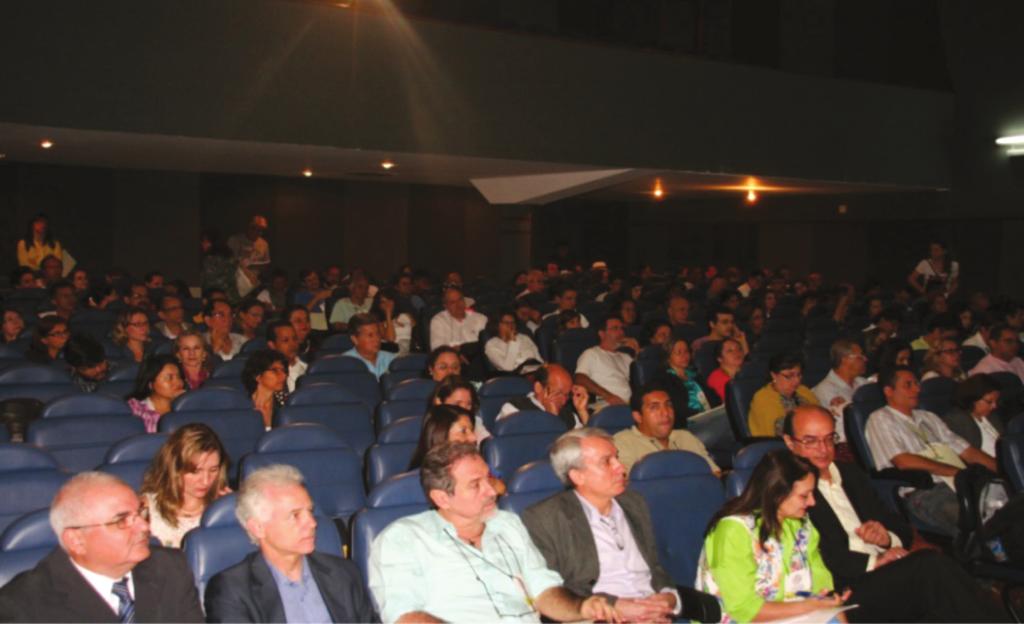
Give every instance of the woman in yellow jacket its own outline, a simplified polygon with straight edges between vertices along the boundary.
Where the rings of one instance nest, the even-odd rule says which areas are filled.
[[[19,266],[24,266],[38,271],[42,260],[48,256],[52,255],[58,259],[63,261],[63,252],[60,242],[54,239],[53,235],[48,225],[48,218],[42,214],[38,214],[30,221],[24,238],[17,242],[17,257]]]
[[[783,419],[787,412],[799,405],[819,405],[818,401],[810,388],[801,384],[803,363],[799,355],[790,353],[781,353],[772,357],[769,363],[771,381],[755,393],[748,411],[748,423],[751,436],[772,437],[781,436]]]

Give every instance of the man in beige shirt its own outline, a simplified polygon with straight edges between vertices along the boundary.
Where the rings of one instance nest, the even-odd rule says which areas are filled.
[[[674,419],[674,411],[667,388],[656,382],[652,382],[633,395],[631,402],[635,427],[618,432],[614,437],[614,442],[619,454],[619,459],[629,472],[635,463],[647,455],[662,450],[682,450],[697,454],[705,459],[716,476],[720,476],[721,471],[710,456],[702,442],[694,435],[684,429],[673,429]]]

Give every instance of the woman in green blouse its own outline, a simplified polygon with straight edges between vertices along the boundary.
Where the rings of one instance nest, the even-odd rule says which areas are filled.
[[[766,455],[755,469],[743,493],[738,497],[727,502],[711,521],[699,562],[697,588],[717,596],[722,603],[723,621],[769,621],[793,617],[817,610],[839,607],[849,594],[833,595],[833,579],[818,550],[819,535],[807,517],[807,509],[814,505],[815,469],[810,463],[786,450],[779,450]]]

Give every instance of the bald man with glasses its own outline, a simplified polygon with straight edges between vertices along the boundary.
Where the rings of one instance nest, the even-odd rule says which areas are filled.
[[[0,621],[27,622],[204,622],[192,574],[180,551],[150,546],[147,508],[128,485],[114,476],[97,472],[84,472],[70,479],[56,494],[50,510],[50,522],[60,544],[34,568],[19,575],[0,590]]]

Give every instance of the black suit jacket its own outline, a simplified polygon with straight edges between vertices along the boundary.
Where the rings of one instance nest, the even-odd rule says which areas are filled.
[[[73,566],[67,554],[58,547],[44,558],[35,568],[20,574],[0,590],[0,621],[27,622],[120,622],[118,616]],[[181,551],[151,546],[151,556],[134,567],[132,573],[135,590],[135,617],[137,622],[204,622],[192,574]]]
[[[214,576],[206,589],[205,602],[208,622],[286,622],[284,607],[271,572],[262,555],[258,551],[248,555],[243,561]],[[315,552],[307,556],[308,565],[333,622],[375,622],[379,621],[355,564],[336,556]]]
[[[809,509],[810,518],[820,535],[820,548],[825,564],[832,573],[837,587],[846,587],[867,572],[868,555],[849,551],[849,537],[829,503],[822,497],[816,495],[814,506]],[[906,548],[910,546],[913,537],[911,528],[900,515],[888,509],[877,495],[867,475],[856,465],[844,463],[836,463],[840,473],[843,488],[862,523],[872,520],[878,521],[900,538]]]
[[[582,505],[573,490],[568,490],[530,506],[523,514],[522,519],[533,541],[545,558],[548,566],[563,577],[565,587],[578,596],[589,597],[600,575],[598,554],[593,534],[588,523]],[[675,589],[675,583],[659,563],[653,526],[646,503],[639,493],[627,491],[616,498],[623,510],[640,551],[652,574],[652,591],[668,587]]]

